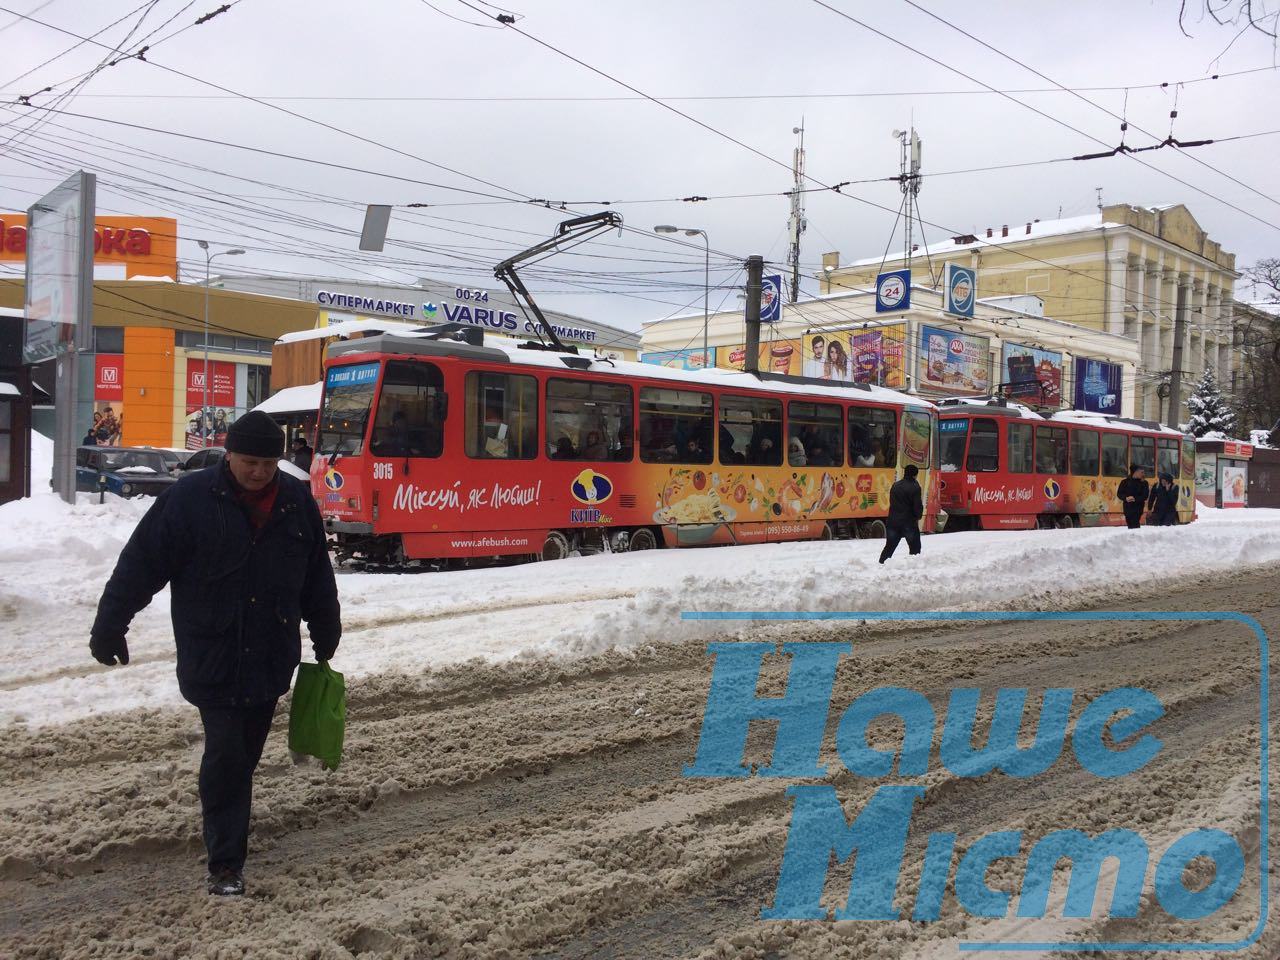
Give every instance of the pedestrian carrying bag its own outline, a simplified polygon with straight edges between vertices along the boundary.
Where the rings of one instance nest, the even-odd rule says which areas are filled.
[[[344,676],[333,670],[326,661],[318,663],[300,662],[291,705],[289,727],[289,749],[294,752],[313,756],[321,760],[326,768],[336,771],[341,759],[344,738],[346,702]]]

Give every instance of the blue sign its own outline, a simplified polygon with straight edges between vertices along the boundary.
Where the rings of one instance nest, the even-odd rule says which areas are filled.
[[[1121,413],[1121,379],[1122,369],[1120,365],[1088,358],[1077,357],[1074,361],[1075,386],[1073,407],[1078,410],[1116,415]]]
[[[876,313],[910,309],[911,271],[905,269],[881,273],[877,276],[876,291]]]
[[[779,320],[782,300],[782,276],[778,275],[762,276],[760,314],[760,323],[775,323]]]
[[[380,365],[377,361],[363,364],[332,367],[328,372],[326,378],[326,389],[329,390],[358,387],[375,383],[377,379]]]
[[[973,317],[976,298],[976,270],[948,262],[945,272],[945,297],[944,312],[955,315],[967,317]]]
[[[939,433],[957,433],[967,431],[969,423],[968,419],[941,419],[938,424]]]

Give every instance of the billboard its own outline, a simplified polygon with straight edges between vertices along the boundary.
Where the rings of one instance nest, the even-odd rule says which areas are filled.
[[[876,313],[910,309],[911,273],[909,269],[880,273],[877,278],[876,287]]]
[[[775,323],[779,320],[782,300],[782,275],[768,275],[762,277],[761,288],[760,322],[764,324]]]
[[[800,375],[802,370],[801,357],[802,340],[797,339],[784,339],[759,344],[759,370],[795,376]],[[719,366],[740,371],[744,369],[746,354],[746,344],[739,344],[726,347],[718,347],[716,352]]]
[[[944,312],[965,317],[973,317],[976,299],[976,270],[951,263],[947,263],[944,275]]]
[[[95,217],[92,235],[93,262],[97,265],[123,265],[126,278],[141,277],[167,277],[177,280],[177,221],[171,218],[125,216]],[[24,260],[29,241],[28,216],[20,213],[0,213],[0,262],[14,262]]]
[[[26,266],[24,311],[26,319],[22,362],[29,364],[47,361],[77,344],[86,347],[91,324],[93,261],[93,217],[96,181],[92,175],[80,172],[67,179],[29,209],[24,251]]]
[[[922,324],[920,338],[919,383],[922,388],[933,392],[960,395],[987,394],[991,387],[989,352],[989,338],[960,333]]]
[[[1062,401],[1063,361],[1062,353],[1006,341],[1002,346],[1002,357],[1003,381],[1008,385],[1007,396],[1032,406],[1059,407]]]
[[[897,389],[905,384],[905,347],[906,327],[901,323],[871,329],[826,331],[804,334],[802,374],[807,377],[836,381],[879,385]]]
[[[224,446],[228,428],[235,418],[236,363],[225,361],[209,361],[207,365],[208,375],[208,406],[205,408],[206,388],[206,366],[202,359],[189,357],[187,362],[186,411],[188,421],[185,445],[187,449],[199,449],[206,446]]]
[[[1074,359],[1074,409],[1113,415],[1119,415],[1121,411],[1121,377],[1122,369],[1120,365],[1090,358],[1078,357]]]
[[[645,352],[641,358],[640,362],[684,370],[697,370],[716,366],[717,348],[711,347],[706,354],[700,349],[688,349]]]

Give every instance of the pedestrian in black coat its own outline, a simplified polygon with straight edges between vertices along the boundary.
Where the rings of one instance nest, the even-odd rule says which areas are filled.
[[[1132,464],[1129,476],[1117,486],[1117,496],[1121,502],[1127,526],[1131,529],[1137,529],[1140,525],[1143,513],[1149,494],[1149,485],[1145,478],[1144,467]]]
[[[242,869],[246,858],[253,772],[260,758],[278,698],[288,690],[301,653],[300,622],[306,620],[317,661],[331,659],[341,636],[340,609],[320,512],[306,485],[276,469],[284,450],[284,432],[265,414],[252,412],[236,421],[227,432],[226,457],[217,465],[188,474],[160,495],[135,529],[105,587],[91,632],[91,654],[103,664],[129,663],[126,635],[131,620],[166,584],[170,585],[179,690],[200,712],[206,736],[199,783],[209,871],[208,891],[220,895],[243,893]]]
[[[1175,486],[1172,475],[1166,473],[1161,475],[1158,483],[1151,491],[1148,501],[1148,507],[1150,511],[1149,523],[1153,525],[1176,525],[1177,519],[1178,488]]]
[[[891,557],[902,539],[907,539],[910,555],[917,555],[922,551],[918,523],[923,514],[922,491],[917,480],[918,468],[913,464],[908,464],[904,470],[904,477],[892,485],[889,496],[889,510],[886,522],[886,542],[879,559],[881,565]]]

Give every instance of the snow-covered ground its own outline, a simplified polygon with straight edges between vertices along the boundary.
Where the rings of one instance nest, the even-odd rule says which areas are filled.
[[[1169,578],[1280,561],[1280,510],[1205,510],[1194,525],[1173,528],[960,533],[925,538],[922,556],[907,557],[904,545],[887,566],[878,566],[879,541],[838,541],[659,551],[443,573],[393,575],[339,573],[345,633],[334,666],[351,676],[432,668],[470,660],[583,656],[741,628],[741,624],[693,623],[679,619],[684,610],[907,610],[1010,607],[1052,608],[1079,591],[1148,584]],[[0,507],[0,618],[6,640],[0,647],[0,723],[42,724],[137,707],[164,708],[179,704],[166,589],[136,618],[128,638],[132,660],[128,667],[101,667],[88,654],[88,633],[103,585],[135,524],[153,501],[84,495],[74,507],[45,493]]]

